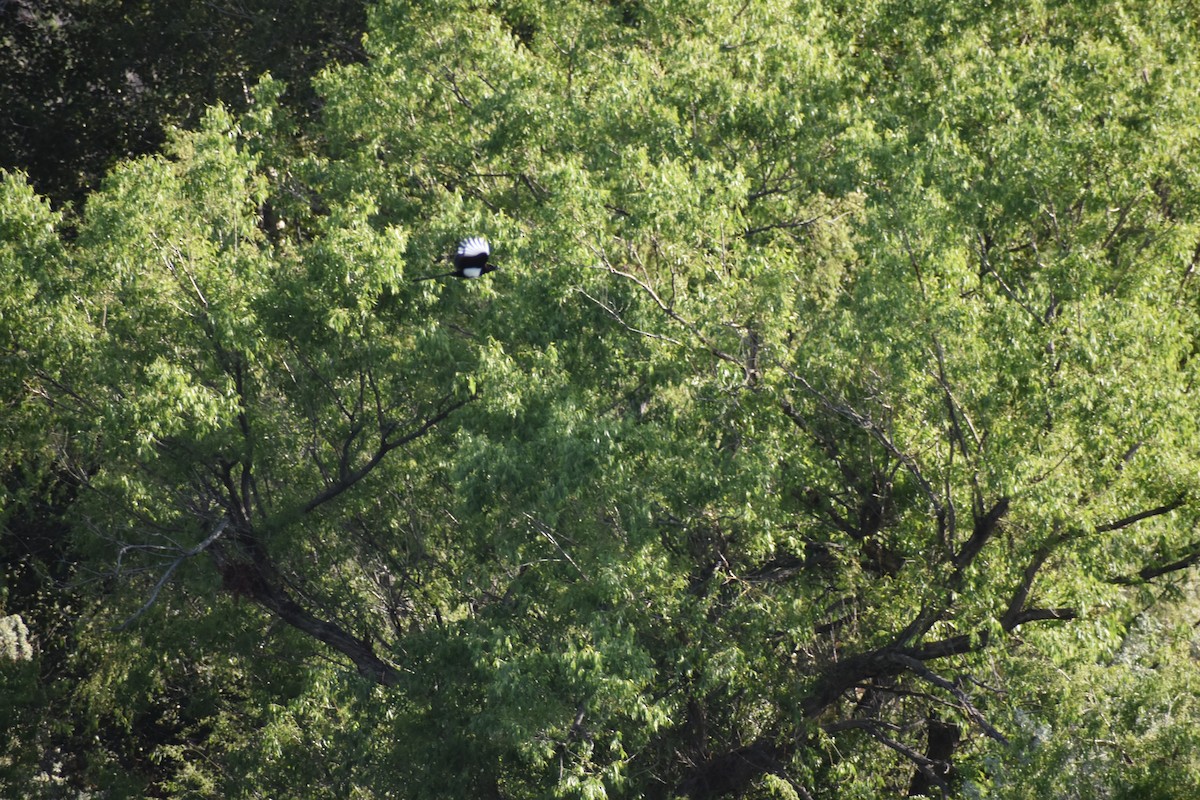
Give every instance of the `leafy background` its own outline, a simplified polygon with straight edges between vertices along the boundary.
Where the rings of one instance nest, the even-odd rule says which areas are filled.
[[[5,4],[0,262],[0,384],[4,491],[0,604],[0,788],[29,797],[1178,797],[1196,793],[1196,367],[1200,89],[1195,4],[1041,3],[411,2],[373,4]],[[479,281],[416,282],[465,234],[488,235],[500,270]]]

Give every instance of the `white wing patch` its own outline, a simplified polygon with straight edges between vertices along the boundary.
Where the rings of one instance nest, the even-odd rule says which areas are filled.
[[[464,240],[459,244],[457,252],[459,256],[468,257],[473,257],[481,255],[490,255],[490,250],[489,245],[486,239],[482,237],[471,237]]]

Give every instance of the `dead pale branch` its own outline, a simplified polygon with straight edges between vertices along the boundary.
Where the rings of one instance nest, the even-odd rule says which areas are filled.
[[[229,517],[223,517],[208,536],[196,546],[181,553],[165,570],[153,588],[149,597],[142,607],[123,622],[117,629],[122,630],[126,629],[149,610],[156,601],[161,590],[177,568],[186,560],[204,552],[220,538],[230,523]]]

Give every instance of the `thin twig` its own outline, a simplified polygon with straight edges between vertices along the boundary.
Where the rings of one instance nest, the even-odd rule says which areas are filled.
[[[627,330],[645,337],[662,341],[677,346],[683,346],[682,342],[671,337],[637,328],[628,324],[615,309],[594,297],[582,288],[577,288],[579,293],[602,309]]]
[[[524,513],[525,517],[537,531],[553,545],[559,552],[575,569],[586,582],[588,577],[566,550],[560,545],[551,528],[543,522],[528,513]]]

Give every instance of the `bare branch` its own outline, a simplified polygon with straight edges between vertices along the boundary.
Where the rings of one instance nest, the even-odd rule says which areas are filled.
[[[243,593],[288,624],[305,634],[322,642],[349,658],[361,675],[381,685],[392,686],[399,681],[401,671],[375,654],[369,640],[356,637],[335,623],[319,618],[295,601],[280,581],[271,564],[260,552],[252,564],[225,558],[219,549],[214,551],[218,567],[227,585],[235,585],[235,591]]]
[[[1001,497],[986,514],[975,517],[973,532],[954,559],[954,565],[956,569],[955,579],[967,569],[996,531],[1001,520],[1008,511],[1010,503],[1009,498]]]
[[[990,263],[988,252],[991,248],[991,242],[984,234],[979,233],[977,237],[979,244],[981,267],[981,277],[990,275],[997,281],[1005,295],[1025,311],[1040,325],[1045,325],[1045,321],[1027,304],[1018,297],[1016,293],[1005,281],[998,271]]]
[[[824,215],[819,215],[809,218],[780,222],[753,227],[748,227],[740,234],[742,238],[748,238],[755,234],[772,230],[780,229],[787,230],[807,227],[821,220]],[[763,192],[760,196],[767,193]]]
[[[1178,291],[1181,295],[1187,287],[1198,266],[1200,266],[1200,241],[1199,239],[1193,251],[1191,259],[1179,283]]]
[[[1027,609],[1015,615],[1006,629],[1010,630],[1027,622],[1046,621],[1065,621],[1078,618],[1079,614],[1078,609],[1067,607],[1059,607],[1057,608],[1041,608]]]
[[[156,600],[161,590],[174,572],[184,561],[201,553],[219,539],[229,525],[230,521],[228,517],[223,517],[207,538],[194,547],[182,553],[169,565],[153,588],[149,597],[142,607],[123,622],[116,630],[125,630],[149,610]]]
[[[1107,250],[1110,246],[1127,221],[1130,213],[1133,209],[1138,201],[1144,196],[1144,192],[1140,192],[1134,199],[1122,207],[1118,209],[1118,217],[1113,227],[1106,236],[1103,242],[1100,246],[1102,250]]]
[[[934,337],[935,354],[938,366],[938,370],[935,377],[945,396],[948,415],[951,422],[953,435],[959,446],[964,457],[968,456],[968,444],[964,437],[960,421],[964,424],[971,435],[972,443],[976,451],[981,445],[981,437],[973,423],[951,388],[947,374],[944,349],[940,342]]]
[[[670,318],[683,327],[698,340],[715,357],[733,364],[746,371],[746,366],[736,357],[722,350],[700,331],[697,325],[683,317],[674,309],[673,304],[665,302],[655,289],[651,286],[647,279],[640,278],[632,273],[622,270],[614,266],[604,257],[604,267],[610,274],[623,278],[632,282],[644,291],[659,308]]]
[[[832,401],[802,376],[787,369],[787,374],[818,401],[826,410],[849,421],[876,440],[895,458],[899,461],[918,483],[932,506],[939,520],[945,520],[945,510],[942,501],[914,458],[901,450],[892,440],[878,423],[848,406],[840,405]]]
[[[992,642],[991,629],[983,628],[972,634],[962,634],[927,643],[917,648],[908,648],[904,650],[906,654],[923,662],[960,655],[981,650]],[[1002,622],[1002,629],[1008,633],[1025,623],[1043,621],[1063,621],[1075,619],[1080,615],[1077,609],[1067,607],[1026,609],[1005,618]]]
[[[629,325],[614,308],[589,294],[586,290],[579,288],[578,292],[602,309],[627,330],[633,333],[653,339],[663,341],[676,346],[683,346],[682,342],[671,337],[643,330]]]
[[[344,464],[337,479],[305,504],[302,509],[303,514],[308,514],[342,494],[364,478],[379,464],[388,453],[426,434],[435,426],[470,401],[473,397],[448,404],[432,415],[424,419],[418,426],[407,433],[394,439],[388,438],[398,425],[393,425],[381,431],[380,441],[375,451],[367,461],[355,470],[351,470]]]
[[[860,730],[865,732],[877,741],[898,753],[913,763],[929,780],[940,788],[944,795],[948,795],[950,788],[942,774],[947,764],[929,758],[907,745],[884,734],[883,730],[899,731],[898,726],[876,719],[849,719],[823,726],[823,730],[832,733],[844,730]]]
[[[957,699],[968,716],[990,737],[1003,744],[1007,744],[1008,740],[985,719],[982,714],[974,705],[963,690],[955,683],[937,674],[922,661],[904,653],[896,652],[891,655],[892,658],[926,681],[950,693]]]
[[[580,575],[585,581],[589,580],[587,576],[575,561],[559,543],[552,529],[542,521],[527,513],[522,514],[530,523],[536,531],[549,541]]]
[[[1014,622],[1024,610],[1034,579],[1056,547],[1064,540],[1061,535],[1052,538],[1035,551],[1033,555],[1022,574],[1022,579],[1011,597],[1005,613],[1001,619],[1001,623],[1007,631],[1017,624]]]

